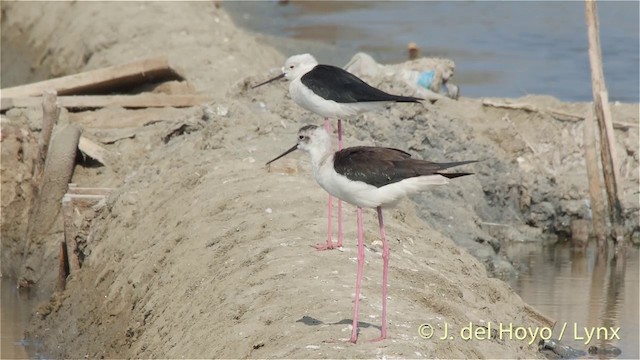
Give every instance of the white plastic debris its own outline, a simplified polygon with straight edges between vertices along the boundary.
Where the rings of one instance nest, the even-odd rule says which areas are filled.
[[[384,65],[377,63],[370,55],[361,52],[354,55],[352,59],[345,65],[344,69],[361,77],[370,78],[382,77],[388,80],[394,80],[404,82],[412,88],[416,90],[417,95],[430,100],[436,100],[446,97],[454,99],[458,99],[459,95],[459,87],[449,82],[455,73],[455,64],[452,60],[443,58],[421,58],[400,64]]]

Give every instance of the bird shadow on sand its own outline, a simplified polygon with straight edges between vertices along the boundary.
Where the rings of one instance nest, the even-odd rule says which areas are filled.
[[[308,326],[329,325],[351,325],[354,321],[351,319],[344,319],[337,322],[328,322],[326,323],[322,321],[306,315],[300,319],[295,322],[300,322]],[[358,322],[358,329],[367,328],[375,328],[381,331],[381,326],[375,325],[365,322]]]

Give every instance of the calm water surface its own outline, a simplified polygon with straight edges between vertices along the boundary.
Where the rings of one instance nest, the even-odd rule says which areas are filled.
[[[38,357],[35,347],[31,342],[25,340],[24,333],[30,319],[32,309],[36,306],[38,300],[30,292],[20,291],[16,288],[16,280],[5,277],[1,277],[0,326],[0,358],[5,359],[15,359],[33,357]]]
[[[548,94],[566,101],[590,101],[592,97],[584,5],[583,1],[561,2],[407,2],[395,1],[339,2],[292,1],[285,6],[272,2],[223,2],[236,23],[253,31],[292,39],[313,40],[335,45],[332,49],[322,47],[313,49],[303,44],[292,45],[282,42],[273,42],[285,55],[311,50],[321,62],[343,65],[358,51],[368,52],[380,62],[390,63],[406,61],[406,47],[409,42],[417,43],[425,55],[450,57],[457,63],[454,83],[460,85],[464,96],[475,97],[496,96],[517,97],[529,94]],[[640,52],[639,19],[640,3],[636,1],[622,2],[598,1],[598,9],[605,76],[610,99],[625,102],[639,102]]]
[[[640,320],[639,285],[640,251],[637,247],[628,249],[625,260],[613,260],[611,255],[599,257],[594,243],[591,243],[586,252],[574,252],[569,244],[562,244],[542,247],[536,243],[512,244],[506,246],[506,255],[519,267],[520,275],[508,281],[513,289],[528,303],[543,313],[557,321],[553,334],[556,339],[563,324],[568,324],[563,341],[577,349],[587,350],[589,346],[615,345],[623,351],[619,358],[630,359],[640,359],[640,340],[639,326]],[[621,327],[618,333],[620,340],[593,340],[587,345],[583,327],[591,328],[598,327]],[[574,336],[574,323],[580,332]],[[581,341],[575,338],[585,338]]]

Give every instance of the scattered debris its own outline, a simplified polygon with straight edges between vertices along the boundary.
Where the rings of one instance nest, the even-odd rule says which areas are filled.
[[[561,358],[578,358],[587,355],[585,351],[574,348],[568,345],[562,343],[558,340],[554,339],[550,339],[548,340],[542,340],[538,343],[538,347],[540,352],[551,352]]]
[[[69,183],[67,192],[62,199],[61,203],[64,222],[64,240],[62,243],[64,247],[61,251],[60,267],[60,271],[58,279],[58,287],[64,288],[64,280],[67,275],[80,269],[86,253],[83,251],[90,236],[90,226],[91,222],[95,217],[96,213],[101,207],[96,205],[101,203],[113,189],[111,188],[85,188],[77,187],[77,184]]]
[[[459,95],[459,88],[448,81],[453,77],[455,69],[455,64],[452,60],[441,58],[421,58],[400,64],[388,65],[382,65],[375,61],[370,55],[360,52],[353,56],[344,69],[359,76],[371,79],[379,77],[390,78],[403,82],[407,84],[416,91],[417,96],[425,98],[433,102],[446,97],[457,99]],[[440,94],[441,90],[445,90],[445,95]],[[451,90],[447,86],[452,86]]]

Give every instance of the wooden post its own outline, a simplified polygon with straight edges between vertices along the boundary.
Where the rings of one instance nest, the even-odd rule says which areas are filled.
[[[616,146],[611,122],[609,105],[602,64],[602,59],[599,35],[597,12],[595,0],[585,0],[586,21],[588,30],[589,54],[591,69],[593,100],[594,99],[595,116],[598,121],[601,136],[600,137],[602,166],[608,201],[609,216],[614,230],[614,238],[620,247],[624,243],[622,224],[622,208],[618,192],[619,187],[618,170],[616,164],[617,161],[615,147]]]
[[[44,253],[43,241],[59,214],[61,206],[61,200],[65,193],[69,182],[72,178],[79,139],[81,133],[80,128],[68,124],[56,128],[52,135],[40,186],[37,194],[32,200],[30,214],[28,220],[24,243],[23,262],[18,274],[20,283],[33,283],[42,264]]]
[[[43,118],[42,127],[38,143],[38,152],[35,164],[34,165],[33,182],[32,183],[35,191],[39,191],[42,179],[42,175],[53,129],[57,122],[60,110],[57,105],[57,94],[55,90],[45,90],[43,93],[43,100],[42,104],[43,114]]]
[[[607,246],[606,215],[600,175],[598,161],[596,146],[596,137],[593,105],[589,110],[584,123],[584,151],[589,184],[589,191],[591,200],[592,220],[594,233],[597,240],[598,248],[601,252]]]
[[[611,111],[608,99],[608,92],[606,90],[600,91],[600,98],[603,116],[602,121],[607,139],[608,149],[603,148],[601,154],[603,158],[607,158],[610,163],[612,171],[608,175],[605,171],[605,182],[607,193],[609,200],[609,207],[612,217],[613,233],[616,243],[616,252],[623,249],[625,245],[624,238],[624,233],[622,213],[622,201],[620,195],[621,188],[619,170],[620,168],[617,155],[617,151],[613,128]]]

